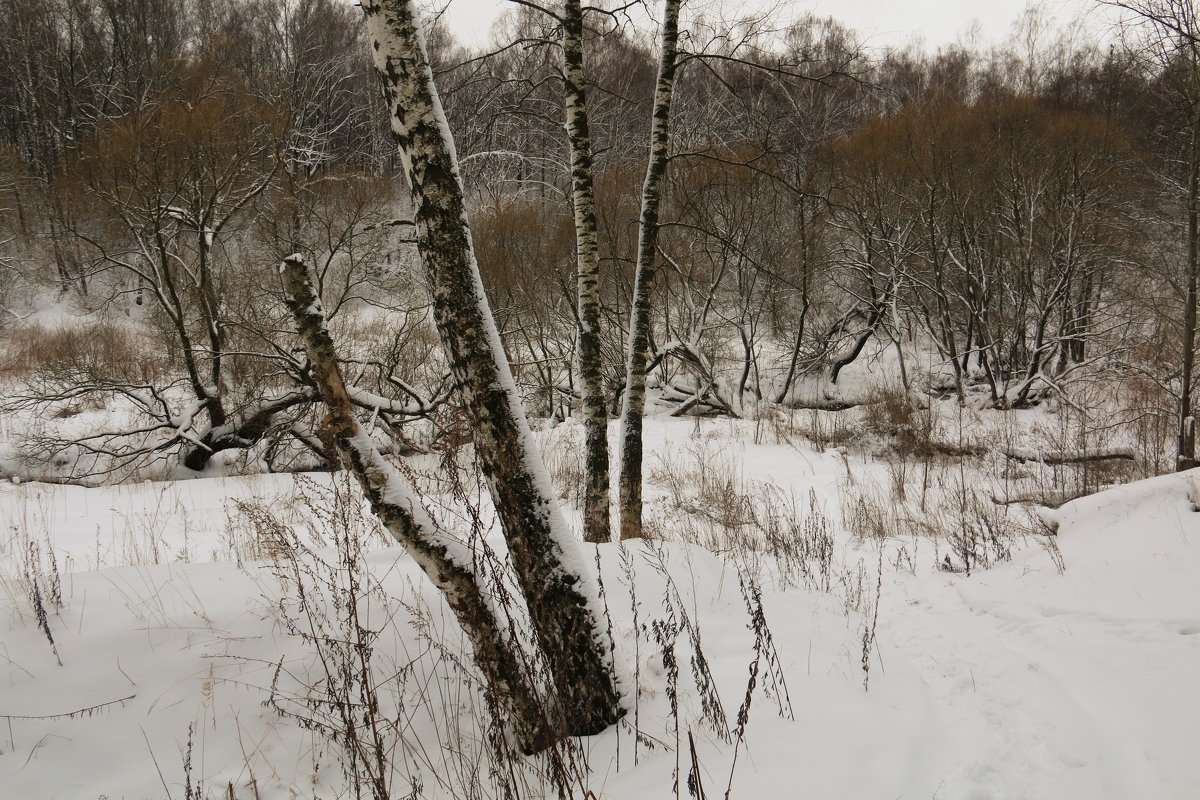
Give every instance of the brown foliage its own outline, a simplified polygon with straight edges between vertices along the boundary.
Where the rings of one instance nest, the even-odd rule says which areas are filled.
[[[145,382],[160,378],[169,366],[166,359],[153,354],[138,340],[138,336],[126,326],[107,321],[97,321],[85,324],[61,325],[56,327],[34,326],[17,328],[6,334],[6,346],[0,353],[0,374],[19,376],[79,374],[94,375],[133,382]]]

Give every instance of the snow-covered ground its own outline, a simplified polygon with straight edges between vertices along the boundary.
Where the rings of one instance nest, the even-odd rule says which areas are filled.
[[[955,545],[900,520],[886,540],[852,534],[848,503],[895,476],[894,467],[763,431],[750,422],[701,422],[653,418],[647,423],[650,522],[665,541],[597,547],[609,611],[622,657],[639,688],[625,723],[582,743],[573,784],[577,797],[659,798],[688,795],[688,773],[696,773],[707,797],[786,798],[1194,798],[1200,788],[1200,518],[1189,497],[1200,473],[1155,478],[1104,491],[1042,515],[1054,538],[1030,532],[1011,540],[1011,558],[966,573],[946,570]],[[350,797],[336,746],[312,726],[326,712],[312,699],[324,676],[303,626],[333,607],[311,575],[304,614],[297,602],[298,574],[263,519],[289,526],[309,559],[337,560],[330,532],[298,496],[330,496],[331,475],[230,478],[87,489],[31,483],[0,485],[0,798]],[[393,797],[486,797],[496,762],[483,738],[481,704],[452,661],[463,645],[439,599],[405,555],[363,525],[368,582],[360,613],[371,632],[376,679],[387,714]],[[569,482],[571,425],[541,433],[556,480]],[[737,732],[758,643],[759,661],[743,738]],[[754,631],[752,578],[761,588],[766,626]],[[270,697],[310,721],[307,727],[265,705]],[[522,796],[542,796],[530,770]],[[677,654],[678,679],[663,659],[664,649]],[[37,620],[37,602],[46,609],[46,632]]]

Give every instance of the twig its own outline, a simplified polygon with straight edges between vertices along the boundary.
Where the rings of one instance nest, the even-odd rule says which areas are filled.
[[[67,718],[75,718],[81,716],[93,714],[109,706],[125,703],[136,698],[136,694],[132,694],[126,697],[67,712],[39,715],[0,714],[0,719],[15,720],[49,720]]]

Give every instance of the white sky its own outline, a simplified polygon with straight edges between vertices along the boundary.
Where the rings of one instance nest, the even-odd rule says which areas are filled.
[[[914,39],[922,41],[929,50],[954,42],[974,30],[978,35],[980,44],[990,44],[1004,39],[1012,24],[1026,7],[1029,0],[844,0],[782,0],[782,7],[796,14],[811,11],[819,15],[838,18],[858,31],[872,47],[882,47],[903,44]],[[458,37],[466,42],[483,44],[491,24],[507,3],[502,0],[451,0],[445,17]],[[1041,4],[1061,25],[1081,16],[1087,18],[1088,28],[1100,34],[1107,29],[1092,0],[1046,0]],[[725,8],[752,7],[764,0],[723,0]],[[658,0],[650,0],[655,7]]]

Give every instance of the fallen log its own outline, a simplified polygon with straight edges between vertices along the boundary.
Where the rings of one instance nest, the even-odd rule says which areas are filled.
[[[1050,465],[1057,465],[1091,463],[1120,460],[1133,462],[1138,460],[1132,450],[1121,448],[1092,452],[1074,453],[1061,451],[1043,452],[1012,450],[1005,451],[1006,457],[1019,463],[1032,462],[1038,462]]]

